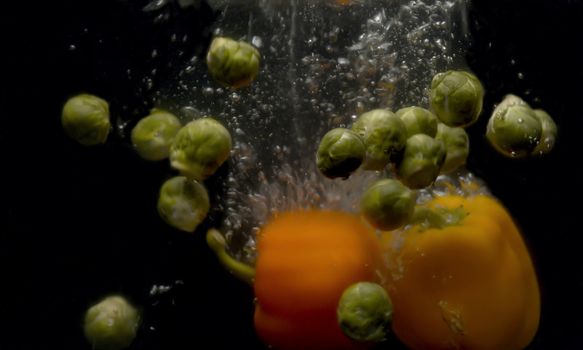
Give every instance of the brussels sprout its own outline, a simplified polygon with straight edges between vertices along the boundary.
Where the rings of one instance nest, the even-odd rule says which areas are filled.
[[[380,342],[386,339],[392,317],[393,307],[389,296],[383,287],[378,284],[370,282],[359,282],[348,287],[343,293],[339,301],[337,309],[337,319],[340,327],[344,334],[354,340],[362,342]]]
[[[427,187],[436,179],[445,160],[446,154],[445,147],[442,141],[430,137],[424,134],[418,134],[411,137],[407,140],[403,157],[398,165],[397,173],[400,180],[406,185],[411,188],[416,189]]]
[[[497,106],[488,122],[486,135],[493,147],[503,155],[511,157],[524,157],[531,154],[535,149],[541,140],[543,128],[541,122],[535,113],[528,104],[518,97],[513,95],[507,95],[501,103]]]
[[[548,154],[553,149],[555,144],[558,131],[556,125],[554,121],[548,113],[543,110],[539,109],[534,110],[536,116],[541,123],[542,129],[541,139],[539,143],[533,151],[533,155],[541,155]]]
[[[433,113],[426,109],[419,107],[407,107],[401,109],[396,112],[396,115],[402,120],[406,127],[407,131],[407,138],[416,134],[422,133],[434,138],[437,132],[438,119]]]
[[[258,73],[260,61],[260,54],[256,48],[245,42],[223,37],[217,37],[212,42],[207,55],[207,66],[210,74],[215,80],[224,85],[234,88],[240,88],[250,85]]]
[[[210,208],[210,203],[207,191],[204,186],[195,180],[187,178],[183,176],[177,176],[168,180],[162,185],[159,196],[157,208],[160,216],[167,224],[181,230],[189,232],[194,232],[197,227],[206,217]]]
[[[109,107],[108,103],[104,100],[96,96],[88,94],[81,94],[69,99],[65,104],[62,111],[61,121],[66,134],[83,145],[93,145],[105,143],[111,126],[110,122]]]
[[[446,152],[446,157],[441,169],[441,173],[449,173],[457,169],[465,164],[469,153],[469,138],[465,130],[460,127],[450,127],[442,123],[438,124],[438,130],[435,138],[442,141],[444,144]]]
[[[407,133],[405,125],[395,114],[390,111],[383,109],[377,109],[361,114],[353,124],[351,129],[356,133],[362,137],[366,148],[366,153],[365,162],[363,168],[369,170],[382,170],[389,162],[393,161],[394,157],[403,150],[407,137]]]
[[[101,350],[118,350],[126,348],[131,344],[136,335],[140,320],[138,311],[121,296],[110,296],[89,308],[85,315],[84,328],[85,336],[92,345],[94,349]]]
[[[331,130],[324,135],[317,150],[316,161],[318,169],[327,177],[332,178],[348,178],[352,172],[359,168],[365,156],[365,146],[360,136],[350,130],[342,128],[337,128]]]
[[[139,121],[133,129],[131,135],[133,145],[139,155],[146,160],[156,161],[164,159],[168,157],[170,148],[175,136],[182,126],[177,117],[170,113],[157,110]]]
[[[227,129],[217,121],[211,118],[203,118],[189,123],[179,130],[175,137],[170,149],[170,156],[171,166],[179,171],[182,175],[193,178],[197,180],[203,180],[213,175],[220,166],[226,161],[229,156],[232,145],[232,139]]]
[[[363,215],[371,225],[380,230],[393,230],[405,225],[413,213],[415,205],[416,199],[415,193],[401,183],[400,181],[392,179],[384,179],[376,182],[366,190],[361,200],[360,207]]]
[[[482,110],[484,90],[482,85],[476,76],[468,72],[462,71],[448,71],[444,73],[439,73],[432,79],[430,98],[432,110],[440,120],[440,121],[449,126],[458,127],[466,127],[474,123],[478,118]]]

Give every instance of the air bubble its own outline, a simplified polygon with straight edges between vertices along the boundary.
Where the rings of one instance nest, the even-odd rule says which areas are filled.
[[[350,60],[347,60],[349,59],[342,57],[337,58],[338,64],[343,65],[348,65],[350,64]]]
[[[213,95],[214,93],[214,89],[210,87],[206,87],[204,88],[203,88],[202,92],[204,96],[209,97]]]
[[[255,47],[260,48],[263,46],[263,40],[258,36],[253,36],[251,42]]]
[[[241,96],[238,94],[234,92],[233,92],[230,97],[233,102],[239,102],[241,100]]]

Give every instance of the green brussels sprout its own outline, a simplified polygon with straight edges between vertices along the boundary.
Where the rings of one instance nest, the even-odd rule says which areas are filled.
[[[232,145],[231,135],[224,126],[214,119],[210,118],[203,118],[189,123],[180,129],[176,135],[170,149],[170,161],[173,168],[178,170],[182,175],[193,178],[197,180],[203,180],[213,175],[220,166],[228,159]]]
[[[131,344],[135,337],[139,325],[140,319],[138,311],[121,296],[110,296],[89,308],[85,315],[84,328],[85,336],[92,345],[94,349],[101,350],[118,350],[126,348]]]
[[[378,229],[387,231],[396,229],[404,225],[409,220],[413,213],[416,200],[416,196],[414,192],[397,180],[391,179],[383,179],[376,182],[364,192],[360,205],[362,214],[371,225]]]
[[[337,319],[340,327],[344,334],[354,340],[361,342],[380,342],[386,339],[392,319],[393,306],[390,297],[383,287],[378,284],[370,282],[359,282],[348,287],[343,293],[339,301],[337,309]]]
[[[539,109],[534,110],[536,116],[541,123],[542,127],[542,133],[541,138],[539,143],[533,151],[533,155],[541,155],[548,154],[554,147],[556,140],[558,132],[557,125],[551,117],[546,111]]]
[[[444,144],[441,140],[437,140],[424,134],[417,134],[412,136],[407,140],[403,156],[398,165],[397,174],[400,180],[407,186],[414,189],[418,189],[426,187],[432,184],[438,176],[446,157],[446,153]]]
[[[105,143],[111,127],[110,121],[109,106],[106,101],[96,96],[88,94],[81,94],[69,99],[65,104],[62,111],[61,120],[64,129],[67,135],[83,145],[93,145]]]
[[[466,127],[476,122],[482,110],[484,92],[484,88],[476,76],[471,73],[464,71],[448,71],[443,73],[439,73],[434,76],[431,85],[430,101],[432,110],[440,120],[440,121],[449,126],[458,127]]]
[[[353,172],[359,168],[362,163],[365,156],[365,147],[363,141],[357,134],[350,130],[342,128],[335,128],[326,133],[322,139],[319,145],[316,156],[316,161],[318,169],[328,178],[348,178]]]
[[[164,159],[169,156],[170,147],[177,133],[182,126],[177,117],[170,113],[158,110],[156,110],[149,115],[141,119],[132,130],[131,136],[132,144],[139,155],[146,160],[156,161]]]
[[[210,202],[206,188],[201,184],[195,180],[182,176],[177,176],[166,181],[162,186],[160,190],[157,207],[159,215],[165,222],[171,226],[186,232],[194,232],[200,223],[204,221],[210,209]]]
[[[351,129],[363,139],[366,149],[366,156],[363,168],[369,170],[381,170],[399,154],[403,150],[407,137],[407,133],[405,125],[402,120],[392,112],[384,109],[377,109],[361,114],[353,124]]]
[[[517,96],[511,95],[507,95],[501,103],[497,106],[488,122],[486,135],[492,146],[503,155],[511,157],[524,157],[530,155],[535,149],[540,142],[543,130],[542,124],[536,114],[527,103]]]
[[[401,109],[396,112],[396,115],[402,120],[406,127],[407,131],[407,138],[416,134],[422,133],[434,138],[437,132],[438,118],[430,111],[420,107],[407,107]]]
[[[257,49],[251,45],[245,42],[223,37],[217,37],[212,42],[207,54],[207,66],[210,74],[215,80],[224,85],[234,88],[240,88],[250,85],[258,73],[261,56]]]
[[[446,157],[441,169],[441,173],[449,173],[454,171],[465,164],[469,153],[469,138],[465,130],[460,127],[451,127],[439,122],[437,134],[435,138],[442,141],[444,144],[446,152]]]

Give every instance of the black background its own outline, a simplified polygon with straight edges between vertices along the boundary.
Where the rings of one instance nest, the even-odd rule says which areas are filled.
[[[68,97],[84,90],[110,100],[113,117],[123,115],[136,119],[152,106],[144,105],[145,83],[139,79],[154,68],[159,71],[153,82],[192,56],[205,50],[211,36],[207,29],[217,16],[204,3],[200,9],[181,9],[173,3],[162,11],[172,20],[152,24],[154,15],[140,12],[144,1],[101,0],[3,4],[0,13],[1,64],[0,87],[0,195],[0,349],[90,349],[82,334],[82,316],[88,305],[108,293],[122,293],[143,308],[144,323],[131,349],[231,349],[240,348],[263,349],[252,328],[253,292],[222,269],[205,246],[202,234],[188,235],[169,229],[157,216],[154,205],[161,180],[170,175],[167,164],[152,164],[139,160],[125,139],[113,132],[106,146],[81,148],[63,134],[59,120],[61,107]],[[469,129],[473,148],[467,167],[487,182],[493,193],[507,206],[523,230],[538,271],[543,299],[541,326],[530,349],[583,349],[583,269],[580,222],[583,196],[581,177],[583,118],[583,1],[550,0],[546,1],[473,1],[470,11],[470,24],[473,41],[467,55],[468,64],[486,86],[485,108],[482,119]],[[559,140],[553,153],[545,158],[522,160],[507,159],[492,151],[482,133],[493,105],[509,92],[521,95],[535,107],[547,109],[559,126]],[[172,285],[171,292],[151,298],[149,293],[152,284]],[[190,35],[186,42],[168,40],[173,33]],[[159,54],[152,59],[152,49],[156,48]]]

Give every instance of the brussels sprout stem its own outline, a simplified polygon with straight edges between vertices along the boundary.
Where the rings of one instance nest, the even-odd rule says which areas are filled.
[[[207,233],[206,238],[207,244],[214,252],[222,265],[231,273],[236,277],[252,285],[254,280],[255,270],[253,267],[239,261],[229,255],[226,250],[226,242],[222,234],[217,229],[210,229]]]
[[[442,229],[451,226],[459,225],[468,214],[463,208],[462,206],[453,209],[440,207],[434,208],[430,208],[423,206],[417,206],[415,209],[411,219],[410,224],[419,225],[426,229],[433,228]]]

